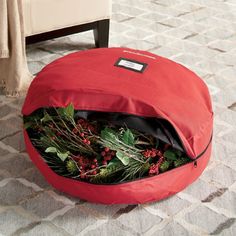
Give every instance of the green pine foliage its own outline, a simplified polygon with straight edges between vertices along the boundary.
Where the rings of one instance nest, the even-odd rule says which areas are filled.
[[[166,144],[151,136],[129,128],[125,125],[122,127],[115,126],[107,122],[91,121],[76,117],[76,111],[71,103],[66,108],[48,108],[40,109],[28,116],[24,116],[24,127],[27,131],[32,142],[50,168],[58,174],[67,177],[98,184],[110,184],[136,180],[150,175],[162,173],[178,167],[190,162],[190,159],[183,153],[171,147],[166,149]],[[152,172],[149,171],[152,167]]]

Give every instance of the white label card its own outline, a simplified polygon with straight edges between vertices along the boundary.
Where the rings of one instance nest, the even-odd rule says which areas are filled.
[[[147,66],[147,64],[145,63],[139,62],[134,60],[122,58],[118,58],[120,59],[115,63],[115,66],[122,67],[133,71],[142,73],[145,69]]]

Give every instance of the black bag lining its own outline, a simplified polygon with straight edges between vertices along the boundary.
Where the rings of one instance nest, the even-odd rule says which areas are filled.
[[[111,112],[89,111],[80,111],[75,112],[75,117],[83,118],[88,120],[107,121],[115,125],[122,126],[126,125],[127,127],[152,136],[166,143],[172,145],[176,149],[181,150],[179,151],[185,152],[185,149],[176,131],[173,127],[167,120],[159,118],[146,117],[142,117],[123,113]]]

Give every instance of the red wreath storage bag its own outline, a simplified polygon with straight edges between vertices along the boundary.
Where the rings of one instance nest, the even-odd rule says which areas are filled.
[[[22,111],[22,115],[29,115],[36,110],[43,107],[66,107],[71,102],[77,110],[87,111],[108,112],[134,115],[140,117],[151,117],[168,121],[176,132],[186,153],[194,161],[179,167],[155,176],[118,184],[92,184],[60,176],[50,169],[33,145],[26,131],[24,133],[26,147],[30,157],[49,183],[59,190],[88,201],[107,204],[119,204],[123,203],[134,204],[155,201],[168,197],[180,191],[197,179],[205,168],[210,158],[213,120],[213,115],[210,97],[207,87],[199,77],[184,66],[162,57],[143,51],[121,48],[110,48],[108,49],[96,49],[73,53],[57,60],[48,65],[39,73],[30,86]]]

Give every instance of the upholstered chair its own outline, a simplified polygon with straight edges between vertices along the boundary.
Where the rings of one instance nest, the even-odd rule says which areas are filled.
[[[38,42],[71,34],[89,30],[94,30],[95,43],[96,47],[108,47],[109,35],[109,21],[111,14],[111,0],[23,0],[23,10],[25,29],[26,43],[29,44]]]

